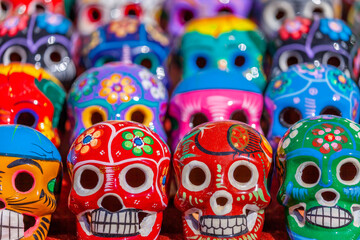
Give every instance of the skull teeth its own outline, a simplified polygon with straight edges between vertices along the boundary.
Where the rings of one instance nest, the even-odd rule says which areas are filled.
[[[122,237],[139,235],[140,224],[139,221],[139,211],[135,209],[128,209],[113,213],[100,209],[91,212],[91,218],[90,224],[91,228],[91,232],[96,236],[118,237]]]
[[[310,223],[321,227],[333,229],[338,228],[344,227],[351,223],[353,219],[352,215],[347,210],[337,207],[316,207],[309,209],[306,214],[306,220]]]
[[[200,219],[200,230],[203,235],[211,236],[216,237],[232,237],[244,234],[248,232],[247,224],[247,220],[245,216],[221,216],[223,217],[215,216],[202,216]]]
[[[4,209],[0,213],[0,229],[1,235],[0,239],[19,239],[23,237],[24,235],[24,228],[23,215],[15,212]]]

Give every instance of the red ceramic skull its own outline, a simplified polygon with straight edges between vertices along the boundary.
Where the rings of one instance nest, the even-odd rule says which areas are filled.
[[[186,239],[259,239],[261,234],[264,221],[264,209],[270,202],[270,195],[267,189],[267,180],[272,160],[272,151],[267,139],[248,125],[237,121],[219,121],[200,125],[187,134],[178,145],[174,157],[174,166],[179,188],[175,198],[175,206],[183,212],[183,225]]]
[[[138,123],[126,121],[106,121],[90,127],[75,140],[69,152],[67,161],[72,181],[72,187],[69,197],[69,208],[77,217],[78,239],[157,239],[159,234],[162,222],[162,211],[167,207],[166,182],[170,159],[170,153],[168,147],[158,135],[148,128]]]

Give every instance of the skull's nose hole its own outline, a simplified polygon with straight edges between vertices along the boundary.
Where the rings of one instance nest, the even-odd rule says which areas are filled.
[[[326,191],[321,193],[322,198],[326,201],[332,201],[336,198],[336,194],[334,192]]]
[[[3,200],[0,199],[0,210],[4,209],[6,206]]]
[[[107,210],[111,212],[116,212],[122,209],[123,207],[120,201],[117,197],[113,196],[109,195],[111,196],[107,196],[102,199],[101,206]]]
[[[223,197],[219,197],[216,199],[216,203],[220,206],[225,206],[227,204],[228,200],[227,198]]]

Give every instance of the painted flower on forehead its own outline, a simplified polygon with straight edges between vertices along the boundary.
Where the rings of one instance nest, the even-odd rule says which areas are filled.
[[[317,137],[314,139],[312,143],[314,147],[320,147],[320,151],[322,154],[326,154],[331,152],[332,150],[336,152],[340,151],[342,148],[342,144],[348,142],[348,138],[342,133],[344,133],[344,129],[338,126],[335,126],[331,124],[329,124],[325,123],[321,125],[321,128],[317,128],[312,130],[312,134]]]
[[[286,19],[281,27],[279,31],[280,38],[283,40],[287,40],[290,38],[297,40],[301,38],[302,34],[307,33],[308,33],[310,28],[311,22],[311,20],[306,18],[301,17],[297,17],[293,19]]]
[[[59,14],[40,14],[36,19],[38,27],[42,29],[46,29],[49,33],[54,34],[54,33],[65,34],[68,32],[72,25],[71,21],[67,19],[63,16]]]
[[[102,136],[103,132],[102,130],[96,130],[95,132],[95,128],[91,128],[88,130],[79,137],[76,142],[75,151],[78,152],[80,151],[81,154],[86,154],[90,149],[91,148],[95,149],[99,147],[101,145],[101,141],[99,138]]]
[[[27,23],[29,18],[30,17],[26,15],[23,15],[19,16],[13,16],[8,18],[2,22],[0,24],[0,36],[3,36],[7,34],[11,37],[14,36],[20,31],[24,30],[27,26],[28,25]]]
[[[329,75],[329,80],[343,92],[348,92],[353,90],[352,80],[346,77],[342,71],[337,69],[338,70],[332,71]]]
[[[93,86],[99,83],[98,82],[97,76],[99,73],[98,71],[94,71],[92,72],[91,72],[82,77],[82,80],[77,81],[74,85],[75,91],[72,91],[70,95],[74,98],[75,101],[78,101],[83,95],[86,96],[87,96],[93,92]]]
[[[341,20],[337,19],[321,19],[320,22],[320,31],[330,37],[330,39],[335,41],[340,39],[344,41],[349,41],[350,37],[352,33],[351,29]]]
[[[281,94],[285,92],[288,86],[290,86],[292,82],[291,78],[288,78],[288,76],[283,76],[286,74],[282,74],[284,75],[282,76],[276,80],[272,81],[271,91],[272,95],[275,94]]]
[[[125,19],[117,21],[111,22],[109,28],[110,32],[114,33],[118,38],[124,37],[129,34],[133,34],[137,31],[138,27],[139,21],[133,18],[125,18]]]
[[[296,65],[297,70],[301,73],[304,73],[313,76],[313,77],[322,79],[324,74],[325,74],[325,68],[321,65],[317,66],[311,63],[303,63],[305,64],[300,64]]]
[[[103,97],[107,97],[107,101],[111,104],[113,104],[117,102],[119,98],[123,102],[127,102],[131,100],[131,94],[133,94],[136,90],[137,89],[133,86],[132,81],[129,77],[122,77],[121,75],[117,74],[113,74],[110,79],[106,79],[101,82],[101,84],[103,87],[100,92],[99,95]]]
[[[127,140],[122,143],[123,148],[127,150],[131,150],[132,148],[132,153],[136,156],[142,156],[144,152],[150,155],[154,152],[151,146],[148,145],[154,145],[154,141],[151,137],[147,136],[144,136],[144,135],[143,131],[134,129],[132,133],[127,131],[122,134],[123,139]]]

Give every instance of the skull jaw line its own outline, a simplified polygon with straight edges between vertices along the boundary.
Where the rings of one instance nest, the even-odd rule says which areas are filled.
[[[78,215],[78,220],[81,227],[84,233],[89,236],[103,237],[106,238],[127,237],[136,236],[140,235],[140,236],[144,237],[148,236],[151,232],[155,224],[158,215],[156,212],[152,212],[144,211],[136,209],[123,209],[117,212],[109,212],[102,208],[99,209],[89,210]],[[93,221],[94,213],[98,210],[112,215],[115,214],[120,214],[126,212],[133,212],[133,214],[136,214],[136,219],[134,220],[138,222],[131,225],[138,231],[134,231],[123,234],[116,233],[110,233],[116,230],[112,230],[111,225],[121,224],[122,223],[111,222],[111,218],[104,218],[102,224],[103,229],[109,231],[109,233],[101,233],[92,231],[92,224],[99,224],[95,222],[96,220]],[[127,229],[128,232],[131,229]]]
[[[0,211],[0,226],[1,232],[0,239],[4,239],[9,238],[6,233],[3,229],[3,226],[4,227],[10,231],[10,227],[17,227],[13,225],[17,225],[18,230],[16,230],[17,234],[18,237],[15,239],[19,239],[23,237],[29,237],[38,229],[40,222],[40,218],[36,216],[26,215],[28,214],[22,214],[11,210],[5,209]],[[8,219],[7,224],[4,223],[4,219]],[[13,221],[17,219],[16,223]],[[9,233],[8,231],[9,235],[10,237],[10,232]]]
[[[345,227],[353,222],[354,226],[358,227],[360,223],[360,205],[354,203],[351,207],[351,213],[344,209],[337,206],[331,207],[326,206],[322,206],[314,207],[306,211],[306,203],[300,203],[289,208],[289,215],[294,218],[297,223],[299,227],[304,227],[306,222],[309,224],[328,229],[336,229],[340,228]],[[323,218],[330,219],[330,221],[323,221],[322,222]],[[320,218],[320,221],[316,220]]]
[[[219,237],[223,238],[230,237],[234,237],[242,235],[252,231],[255,225],[258,216],[258,212],[247,209],[245,210],[246,214],[244,215],[229,216],[225,216],[211,215],[203,216],[203,212],[199,209],[193,208],[187,211],[186,210],[184,217],[188,226],[193,232],[196,235],[202,235],[214,237]],[[236,225],[232,228],[240,229],[240,232],[232,233],[228,235],[220,234],[215,234],[215,231],[211,234],[201,231],[201,219],[207,218],[211,217],[219,221],[230,221],[227,219],[234,219],[235,221],[239,218],[244,219],[245,223],[244,228],[241,228],[241,226]]]

